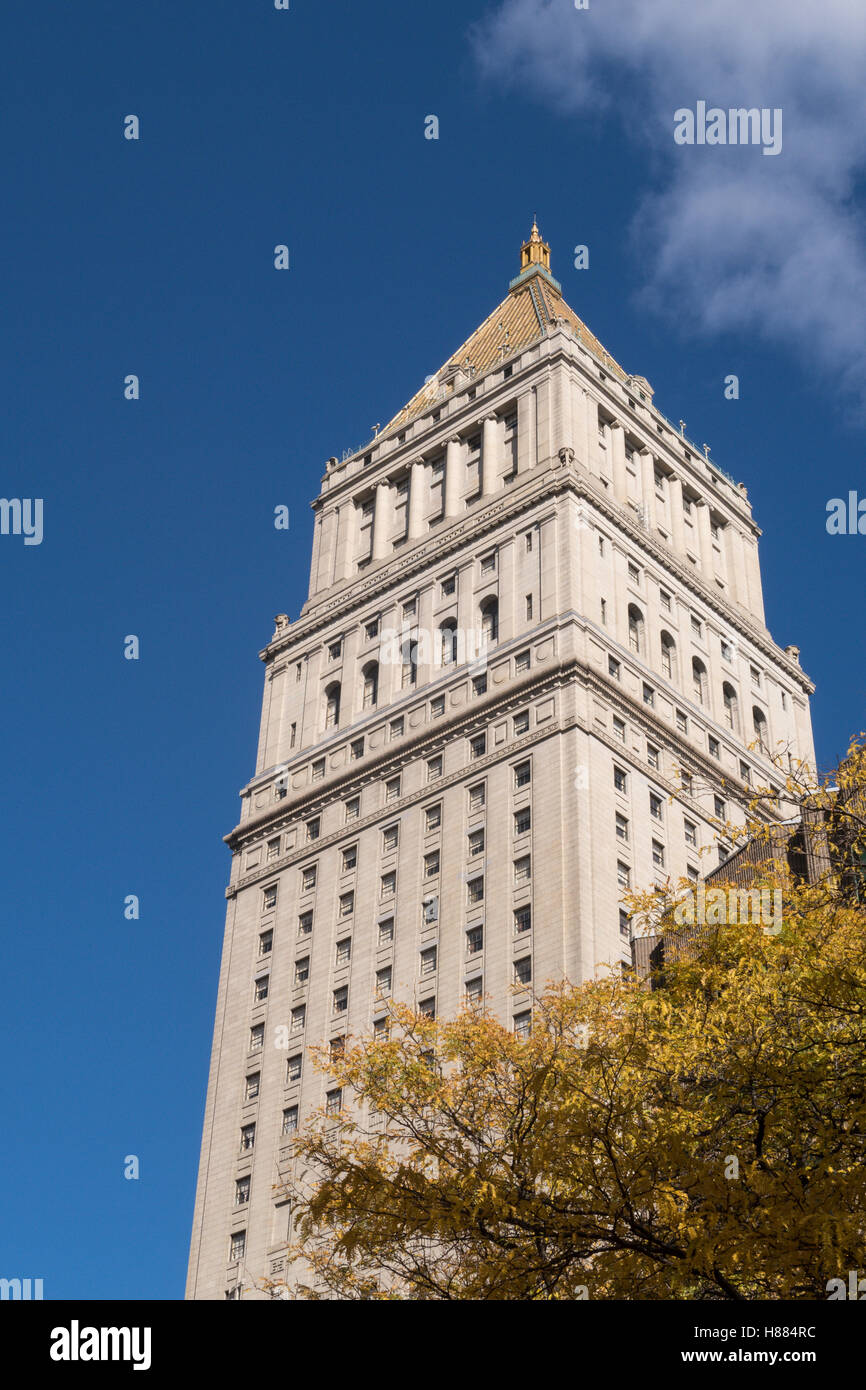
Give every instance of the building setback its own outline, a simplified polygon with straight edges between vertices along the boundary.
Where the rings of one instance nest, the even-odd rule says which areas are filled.
[[[729,814],[725,786],[784,780],[768,759],[775,750],[814,762],[807,680],[794,647],[779,648],[765,627],[755,523],[745,489],[715,467],[655,407],[647,379],[625,373],[563,300],[547,247],[534,225],[506,298],[364,451],[328,464],[316,502],[309,595],[296,622],[281,614],[268,647],[256,772],[241,794],[241,818],[228,837],[232,864],[187,1287],[189,1299],[258,1298],[261,1279],[284,1277],[291,1215],[278,1186],[296,1124],[327,1100],[327,1081],[306,1057],[308,1044],[373,1032],[389,995],[446,1017],[480,994],[508,1027],[529,1028],[532,990],[553,979],[586,980],[605,962],[630,962],[630,931],[621,892],[675,876],[701,877],[718,862],[714,823]]]

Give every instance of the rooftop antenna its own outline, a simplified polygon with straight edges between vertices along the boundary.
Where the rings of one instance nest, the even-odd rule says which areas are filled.
[[[705,454],[705,458],[709,461],[709,456],[711,448],[712,447],[705,443],[702,446]]]
[[[372,436],[375,438],[378,434],[380,429],[380,425],[381,424],[377,423],[371,426]]]

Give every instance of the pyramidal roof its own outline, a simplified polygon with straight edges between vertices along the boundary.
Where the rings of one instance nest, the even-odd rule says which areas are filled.
[[[572,330],[589,351],[621,380],[628,381],[628,375],[610,355],[563,298],[561,285],[550,273],[550,247],[543,240],[534,221],[529,240],[521,247],[521,272],[510,282],[508,295],[472,334],[380,432],[381,437],[403,426],[430,408],[452,388],[456,378],[478,377],[545,335],[560,323]]]

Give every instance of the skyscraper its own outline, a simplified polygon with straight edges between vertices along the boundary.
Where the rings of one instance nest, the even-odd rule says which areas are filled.
[[[729,814],[727,787],[784,780],[770,754],[813,759],[808,681],[794,647],[777,647],[765,626],[756,527],[745,489],[722,472],[656,409],[649,381],[620,367],[566,303],[535,225],[505,299],[366,448],[343,460],[329,459],[317,499],[309,595],[296,622],[282,614],[264,651],[265,685],[256,772],[242,793],[241,819],[228,837],[232,866],[187,1289],[189,1298],[256,1297],[256,1281],[285,1275],[290,1212],[277,1183],[294,1130],[309,1110],[340,1102],[306,1057],[306,1045],[374,1031],[391,995],[445,1016],[480,995],[515,1030],[529,1029],[533,989],[550,979],[585,980],[604,963],[631,960],[623,890],[678,876],[698,877],[718,863],[715,825]]]

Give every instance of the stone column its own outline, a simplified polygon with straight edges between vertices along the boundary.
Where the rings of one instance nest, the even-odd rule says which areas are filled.
[[[578,464],[584,469],[589,471],[589,460],[587,452],[587,419],[586,396],[581,387],[572,382],[571,386],[572,404],[572,442]]]
[[[683,500],[683,488],[681,479],[675,475],[671,475],[668,480],[672,542],[673,548],[684,559],[686,547],[685,542]]]
[[[536,387],[532,388],[518,399],[518,447],[517,470],[522,473],[535,467],[537,460],[537,404]]]
[[[446,451],[444,487],[444,518],[453,518],[459,514],[461,472],[463,465],[463,446],[459,437],[447,441]]]
[[[758,552],[758,542],[756,537],[747,537],[744,544],[745,560],[745,570],[748,578],[749,592],[749,605],[752,612],[759,620],[763,624],[765,620]]]
[[[358,540],[358,525],[357,508],[353,498],[346,498],[333,515],[332,532],[327,549],[333,551],[332,559],[329,559],[329,570],[333,566],[334,579],[339,580],[349,577],[354,573]]]
[[[628,492],[625,453],[625,443],[624,430],[621,424],[615,422],[610,425],[610,445],[612,457],[611,464],[615,500],[624,506],[628,504]]]
[[[697,505],[697,527],[702,571],[706,582],[710,583],[713,577],[714,571],[710,508],[705,499],[700,499]]]
[[[501,485],[500,423],[495,415],[485,417],[483,422],[481,459],[482,479],[481,497],[491,496]]]
[[[391,531],[393,527],[393,504],[391,482],[383,479],[377,484],[375,496],[375,507],[373,523],[373,545],[372,558],[374,562],[382,559],[391,552]]]
[[[646,450],[640,453],[644,513],[647,527],[651,534],[655,534],[656,526],[655,466],[655,457],[650,451]]]
[[[737,602],[745,607],[749,607],[748,592],[748,585],[746,581],[743,537],[736,525],[728,524],[724,531],[727,554],[727,573],[729,594]]]
[[[411,465],[410,476],[410,482],[408,528],[408,536],[410,540],[418,538],[423,532],[425,504],[428,494],[425,462],[418,460]]]

